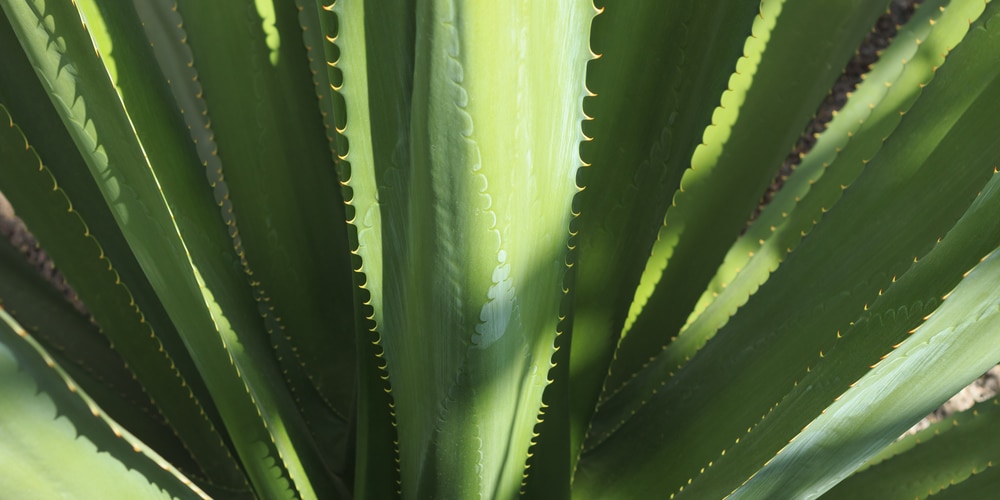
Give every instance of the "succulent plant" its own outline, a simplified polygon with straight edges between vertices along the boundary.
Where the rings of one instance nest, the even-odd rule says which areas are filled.
[[[909,437],[898,436],[1000,359],[1000,64],[1000,6],[983,0],[927,0],[919,5],[765,205],[761,197],[860,44],[887,8],[888,1],[554,0],[550,1],[362,0],[0,0],[0,187],[66,279],[61,290],[24,257],[25,245],[0,242],[0,489],[13,497],[422,498],[738,498],[987,496],[997,481],[999,403],[994,399]]]

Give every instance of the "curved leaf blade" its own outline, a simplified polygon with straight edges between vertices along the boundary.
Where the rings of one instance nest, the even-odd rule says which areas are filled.
[[[339,172],[347,212],[355,275],[355,306],[362,316],[357,322],[359,388],[355,493],[361,497],[394,498],[401,496],[399,444],[394,405],[377,315],[382,308],[382,255],[381,220],[375,176],[376,156],[380,165],[392,164],[395,151],[406,151],[408,138],[409,100],[412,78],[415,1],[397,1],[390,9],[378,4],[347,0],[326,3],[318,0],[321,25],[324,31],[328,89],[331,100]],[[369,60],[382,62],[382,71],[368,71]]]
[[[5,401],[0,407],[0,464],[5,472],[0,482],[6,495],[17,497],[45,497],[204,498],[209,497],[164,460],[104,415],[97,406],[7,312],[0,307],[0,400]],[[51,456],[57,449],[61,459],[58,467],[53,467]]]
[[[881,460],[859,472],[854,473],[824,494],[827,498],[873,497],[924,498],[944,491],[956,496],[963,489],[967,498],[984,498],[983,494],[975,495],[965,489],[977,487],[973,485],[957,488],[967,482],[989,481],[988,476],[995,476],[994,465],[1000,463],[1000,436],[994,431],[1000,423],[1000,400],[994,399],[977,404],[967,411],[958,413],[915,434],[904,437],[879,453]]]
[[[988,138],[995,115],[996,67],[967,62],[994,48],[980,23],[950,57],[956,60],[944,65],[865,172],[777,272],[697,355],[664,382],[628,421],[608,420],[614,452],[600,443],[581,461],[581,472],[586,471],[588,487],[595,478],[587,467],[610,467],[621,480],[616,486],[651,484],[673,475],[673,492],[697,496],[698,484],[723,496],[747,479],[735,477],[740,466],[720,466],[732,457],[737,446],[751,451],[756,440],[750,430],[780,414],[795,415],[797,410],[821,412],[852,380],[830,377],[812,378],[818,367],[845,362],[861,365],[862,372],[903,338],[893,337],[873,337],[865,357],[849,359],[836,348],[851,327],[893,282],[921,260],[952,227],[988,182],[998,151]],[[996,244],[996,227],[983,219],[986,208],[968,230],[984,236],[977,251],[985,253]],[[629,459],[635,447],[651,445],[663,462],[636,464]],[[945,266],[948,277],[929,278],[934,285],[952,286],[964,269],[958,261]],[[800,424],[775,425],[772,430],[791,437],[811,418]],[[806,392],[810,386],[815,388],[801,405],[786,404],[785,396]],[[644,467],[643,482],[632,476],[634,467]],[[960,103],[953,100],[958,87],[968,92]],[[724,470],[734,472],[729,481],[717,480]],[[742,461],[752,475],[755,461]],[[910,140],[915,137],[922,138],[918,146]],[[671,454],[668,449],[691,451]]]
[[[74,6],[60,3],[29,3],[5,2],[1,3],[59,112],[89,166],[132,249],[174,323],[209,388],[245,468],[259,494],[287,497],[314,494],[311,479],[299,457],[308,447],[296,448],[292,441],[297,440],[294,407],[269,348],[251,335],[239,337],[212,292],[218,289],[223,267],[203,266],[205,281],[185,242],[125,112]],[[224,294],[219,294],[221,302],[230,298]]]
[[[37,228],[37,235],[50,250],[52,257],[70,278],[78,294],[88,302],[90,312],[101,325],[112,345],[123,357],[143,383],[149,396],[164,406],[159,407],[167,420],[173,422],[182,439],[203,471],[227,488],[237,489],[246,482],[225,444],[188,386],[184,374],[180,373],[124,284],[80,215],[73,210],[73,204],[31,148],[4,108],[0,105],[0,124],[6,119],[7,126],[0,125],[0,153],[8,164],[0,173],[0,184],[16,206],[24,208],[23,216]]]
[[[730,246],[736,240],[778,167],[868,30],[888,3],[883,1],[851,1],[820,4],[764,0],[732,79],[713,116],[713,124],[706,128],[703,144],[697,148],[674,196],[635,295],[607,385],[611,391],[629,379],[679,331]]]
[[[773,492],[795,492],[806,497],[814,497],[832,487],[866,459],[981,374],[993,366],[1000,357],[996,333],[1000,328],[1000,290],[995,286],[1000,277],[1000,249],[984,258],[949,295],[941,307],[898,348],[859,381],[746,484],[734,493],[734,498],[759,498]],[[835,449],[838,453],[809,453],[816,448],[828,450]]]
[[[639,279],[668,206],[695,149],[732,72],[732,61],[738,56],[758,7],[754,2],[704,1],[598,1],[602,12],[593,20],[592,50],[602,55],[588,65],[587,88],[596,95],[584,99],[585,112],[593,119],[584,123],[584,133],[593,138],[581,144],[581,157],[590,164],[579,171],[579,183],[584,187],[573,203],[580,215],[574,222],[575,281],[571,370],[573,401],[571,460],[575,463],[586,430],[600,394]]]

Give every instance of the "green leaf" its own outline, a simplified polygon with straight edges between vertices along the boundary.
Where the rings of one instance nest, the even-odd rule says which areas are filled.
[[[851,185],[918,97],[919,89],[932,79],[936,68],[943,63],[946,49],[960,42],[968,28],[968,20],[978,16],[985,5],[977,2],[957,2],[944,8],[950,2],[941,0],[921,4],[912,18],[899,31],[843,107],[837,111],[815,144],[766,207],[729,251],[719,269],[678,335],[666,348],[676,364],[690,356],[736,312],[780,264],[830,208],[839,200],[846,186]],[[668,356],[658,355],[658,363]]]
[[[199,468],[174,431],[166,422],[118,353],[113,350],[108,340],[89,316],[82,314],[44,277],[37,266],[29,263],[24,252],[27,242],[16,248],[4,238],[0,238],[0,303],[47,351],[63,368],[72,379],[102,407],[106,413],[155,450],[177,468],[199,482],[202,474]],[[13,236],[19,239],[27,237],[22,233]]]
[[[950,5],[943,16],[935,3],[927,3],[897,36],[896,42],[887,50],[849,101],[821,136],[817,144],[775,198],[728,254],[725,263],[702,298],[705,304],[702,314],[693,313],[686,328],[633,379],[603,401],[599,413],[596,437],[611,431],[660,389],[664,381],[679,370],[730,318],[758,288],[820,218],[842,195],[844,185],[851,184],[874,154],[882,147],[883,139],[895,129],[902,115],[919,96],[914,90],[926,84],[933,75],[932,65],[940,65],[944,58],[941,47],[957,44],[968,29],[968,19],[978,16],[984,6],[976,1]],[[921,295],[912,297],[893,307],[911,306],[912,302],[926,298]],[[927,64],[911,63],[903,67],[903,61],[927,61]],[[757,444],[758,451],[766,448]]]
[[[214,171],[219,168],[218,159],[210,154],[215,146],[204,113],[195,71],[190,67],[190,53],[181,41],[184,36],[177,14],[157,3],[141,3],[143,16],[127,5],[105,8],[108,25],[118,48],[110,51],[123,64],[119,83],[124,99],[150,162],[195,262],[200,269],[212,269],[216,275],[213,287],[227,292],[217,295],[223,310],[244,337],[265,338],[264,324],[258,320],[259,308],[250,285],[241,269],[215,199],[207,188],[198,153],[208,151],[205,168]],[[298,384],[291,387],[310,392],[294,394],[299,407],[311,410],[303,415],[312,430],[324,437],[318,443],[325,448],[343,450],[346,431],[344,421],[333,417],[319,398],[314,398],[308,381],[296,363],[285,367],[286,377],[297,377]],[[321,457],[329,457],[333,470],[343,474],[345,467],[342,453],[319,453],[306,451]],[[149,76],[158,74],[157,60],[168,70],[168,77],[149,82]],[[153,36],[153,51],[146,41],[142,26]],[[175,95],[182,104],[179,110],[171,106]],[[301,430],[300,442],[312,444]],[[285,360],[294,361],[292,353],[286,349]],[[222,204],[224,214],[233,207]],[[271,340],[283,341],[285,337],[278,335]]]
[[[916,267],[913,261],[925,259],[937,241],[949,231],[989,180],[999,148],[984,148],[995,116],[995,68],[976,67],[962,60],[981,57],[992,42],[979,27],[972,32],[943,67],[866,170],[774,275],[698,354],[674,373],[667,372],[648,398],[622,401],[641,404],[621,418],[608,418],[601,423],[608,441],[594,443],[592,452],[584,457],[576,484],[592,488],[596,469],[622,482],[601,487],[648,487],[657,483],[675,493],[712,496],[728,494],[837,397],[873,363],[904,338],[913,321],[959,280],[964,269],[1000,242],[1000,232],[987,217],[990,208],[975,208],[951,242],[938,252],[945,261]],[[886,328],[884,336],[850,332],[871,314],[871,318],[902,321]],[[912,266],[916,285],[901,285],[873,311],[866,313]],[[636,446],[651,446],[655,451],[639,465],[630,459]],[[984,198],[972,206],[990,206],[984,190]],[[979,235],[976,245],[968,245],[969,234]],[[955,100],[956,88],[962,88],[963,100]],[[920,147],[913,147],[913,137],[921,137]],[[880,323],[863,326],[879,332]]]
[[[391,381],[399,434],[403,495],[463,496],[475,494],[506,497],[518,492],[556,338],[575,174],[579,162],[577,150],[591,7],[582,1],[576,5],[534,4],[507,6],[468,4],[460,6],[418,4],[409,119],[400,123],[374,106],[383,104],[369,95],[366,103],[347,94],[349,86],[362,82],[351,77],[349,38],[344,41],[338,67],[343,68],[348,152],[360,254]],[[496,45],[511,47],[513,57],[494,59]],[[405,134],[382,135],[393,126],[404,127]],[[433,372],[424,368],[431,355],[439,362]],[[487,20],[471,35],[473,19]],[[516,141],[526,146],[519,150],[506,146]],[[337,3],[338,14],[352,4]],[[558,49],[534,50],[554,44]],[[371,131],[371,146],[363,139]],[[382,89],[369,79],[369,88]]]
[[[324,3],[320,0],[296,0],[296,5],[299,11],[298,19],[302,30],[302,37],[307,53],[310,71],[316,90],[317,101],[323,121],[323,126],[329,142],[330,149],[336,160],[336,142],[338,135],[336,129],[336,117],[334,111],[334,96],[332,95],[326,53],[326,38],[327,34],[323,17],[336,17],[323,9]],[[332,33],[337,33],[333,28]]]
[[[575,223],[576,280],[572,348],[573,432],[572,459],[575,464],[586,427],[595,407],[639,279],[668,206],[696,147],[733,70],[732,61],[739,55],[758,5],[754,2],[716,2],[606,1],[593,23],[592,50],[602,55],[588,66],[588,88],[597,95],[585,99],[585,110],[594,120],[584,123],[584,133],[594,138],[581,146],[581,157],[591,165],[579,171],[580,184],[586,188],[577,196],[574,209],[581,214]]]
[[[334,109],[339,171],[347,210],[352,255],[369,257],[363,264],[355,260],[355,305],[358,317],[357,334],[359,376],[355,494],[363,498],[394,498],[400,495],[399,445],[394,407],[375,312],[381,309],[382,269],[372,262],[381,257],[380,215],[375,177],[374,156],[384,166],[408,150],[409,98],[412,81],[414,22],[414,2],[400,0],[390,9],[377,4],[341,0],[330,4],[318,2],[320,19],[324,32],[329,95]],[[382,62],[382,71],[368,71],[368,59]],[[350,146],[344,134],[351,136]]]
[[[87,231],[100,242],[102,252],[114,266],[117,276],[127,287],[132,299],[142,312],[142,316],[151,326],[176,367],[185,377],[187,383],[211,420],[218,426],[218,413],[179,336],[132,252],[86,163],[42,86],[5,15],[0,11],[0,44],[8,45],[12,50],[0,50],[0,63],[5,69],[0,80],[0,100],[7,108],[13,120],[23,131],[45,166],[72,202],[73,208],[87,222]],[[22,216],[32,220],[32,197],[26,197],[19,208]],[[16,198],[17,187],[7,184],[8,193]],[[45,225],[44,221],[34,221],[39,226]],[[39,231],[44,232],[44,227],[35,227]]]
[[[151,326],[133,300],[129,290],[120,280],[119,276],[79,214],[72,209],[73,205],[31,148],[4,108],[0,105],[0,123],[7,122],[7,126],[0,126],[0,153],[8,164],[0,173],[0,186],[16,206],[25,208],[21,215],[38,229],[37,235],[48,248],[53,259],[70,278],[77,293],[87,301],[89,309],[112,345],[130,365],[131,369],[142,382],[149,396],[141,396],[159,402],[164,418],[172,422],[201,470],[196,472],[195,477],[207,474],[225,488],[238,488],[244,481],[226,446],[189,388],[183,374],[179,372]]]
[[[209,498],[163,459],[103,414],[101,410],[7,312],[0,307],[0,398],[5,402],[0,407],[0,465],[4,471],[0,483],[5,495],[21,498],[41,497],[114,498]],[[55,452],[61,460],[55,465],[52,459]]]
[[[631,377],[678,332],[731,245],[735,241],[781,163],[865,35],[888,2],[855,0],[843,2],[811,3],[764,0],[743,54],[712,118],[712,124],[704,130],[703,143],[695,151],[667,213],[636,293],[606,387],[612,391]]]
[[[891,444],[879,454],[877,461],[860,472],[856,472],[823,495],[828,498],[857,498],[861,497],[882,498],[922,498],[942,492],[952,494],[954,498],[983,498],[989,495],[976,495],[964,489],[977,487],[972,485],[952,490],[971,479],[986,481],[989,476],[995,476],[995,464],[1000,464],[1000,436],[994,431],[1000,423],[1000,400],[995,399],[977,404],[970,409],[953,415],[915,434],[909,435]],[[966,496],[956,496],[963,489]]]
[[[262,19],[258,10],[240,1],[216,2],[180,1],[177,5],[196,69],[208,116],[186,109],[190,129],[204,131],[217,149],[199,150],[234,245],[249,280],[274,343],[287,342],[289,347],[281,357],[284,371],[304,370],[308,386],[294,389],[303,394],[317,392],[344,423],[352,412],[355,353],[352,284],[344,209],[331,154],[317,103],[295,2],[289,0],[258,2],[272,6],[274,18]],[[274,23],[272,33],[265,35],[264,24]]]
[[[124,109],[79,20],[79,14],[72,5],[46,4],[44,13],[36,3],[2,3],[35,68],[89,166],[137,258],[178,330],[209,388],[243,464],[258,493],[282,497],[314,494],[311,479],[323,481],[321,473],[310,477],[305,468],[316,469],[307,455],[309,447],[292,444],[306,442],[296,421],[298,417],[267,345],[244,329],[242,337],[230,325],[243,326],[241,317],[226,318],[212,291],[225,286],[225,267],[213,266],[199,268],[193,258],[205,257],[205,253],[192,252],[179,235],[178,223],[167,204]],[[221,301],[237,300],[226,293],[218,293]]]
[[[287,62],[304,55],[287,33],[281,36],[287,41],[274,55],[284,62],[270,75],[247,74],[253,63],[239,64],[239,72],[230,74],[214,70],[201,75],[197,69],[210,66],[211,59],[195,68],[187,30],[171,2],[136,2],[143,24],[153,43],[154,55],[164,70],[172,94],[178,103],[217,203],[216,223],[225,222],[242,277],[228,276],[228,287],[247,291],[255,298],[254,312],[245,310],[251,305],[244,301],[229,304],[223,310],[238,308],[245,319],[243,328],[264,329],[306,428],[325,453],[315,453],[326,468],[338,475],[348,474],[350,419],[353,409],[353,321],[351,306],[345,233],[337,230],[345,216],[341,214],[328,221],[320,212],[308,213],[309,206],[329,206],[330,193],[309,191],[322,186],[301,173],[333,174],[321,170],[330,163],[287,152],[285,158],[259,157],[252,148],[238,144],[239,137],[217,141],[216,133],[230,134],[237,125],[245,128],[246,124],[224,119],[214,120],[215,112],[226,113],[235,103],[234,99],[261,99],[237,93],[212,91],[234,79],[267,85],[280,70],[295,70]],[[278,202],[286,211],[276,211],[254,202],[249,205],[252,218],[237,217],[248,193],[256,193],[276,175],[293,183],[309,185],[308,189],[294,188],[310,196],[326,200]],[[287,123],[268,121],[267,112],[252,110],[259,122],[257,133],[279,145],[291,134],[303,136]],[[265,261],[266,267],[259,270],[250,247],[259,246],[245,228],[260,237],[253,227],[271,227],[276,224],[283,229],[268,234],[265,250],[283,252]],[[248,19],[227,20],[236,30],[260,28],[258,13]],[[276,10],[278,25],[288,32],[288,4],[281,4],[286,8]],[[234,173],[255,182],[252,192],[231,182]],[[263,49],[245,55],[260,64],[271,56]],[[306,127],[309,120],[279,113],[275,116]],[[210,42],[201,44],[195,41],[211,58],[219,55]],[[267,283],[281,284],[280,297],[269,295]],[[340,258],[327,258],[322,265],[313,266],[320,253]],[[287,242],[289,231],[311,230],[313,235],[301,233]],[[313,249],[311,260],[299,258],[306,247]],[[282,167],[299,161],[307,169]],[[295,309],[280,307],[294,298]],[[327,159],[331,155],[325,144],[319,144]],[[264,318],[262,325],[250,318],[258,314]],[[330,238],[335,239],[333,247],[322,250]],[[310,287],[302,286],[301,277],[308,276]],[[293,322],[285,321],[285,312],[293,315]],[[288,216],[298,217],[288,226]],[[289,259],[299,264],[288,268]],[[271,189],[270,195],[278,195],[279,190]],[[301,294],[297,299],[288,293]]]
[[[1000,470],[991,463],[985,470],[975,470],[970,477],[958,484],[950,486],[934,495],[934,499],[954,499],[959,500],[975,498],[986,498],[995,493],[998,480],[1000,480]]]
[[[735,497],[757,498],[778,492],[814,496],[833,486],[871,455],[892,441],[907,428],[995,364],[1000,355],[995,333],[1000,327],[1000,292],[995,285],[1000,276],[1000,249],[985,257],[948,296],[941,307],[897,349],[858,382],[736,493]],[[814,453],[817,449],[838,451],[834,453]],[[987,462],[981,455],[976,462]]]

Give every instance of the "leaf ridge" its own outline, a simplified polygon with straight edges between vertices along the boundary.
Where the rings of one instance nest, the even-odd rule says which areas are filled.
[[[201,427],[187,427],[201,436],[191,435],[199,444],[211,442],[215,443],[235,465],[235,460],[195,395],[163,346],[151,324],[147,322],[140,308],[132,296],[127,284],[123,282],[95,236],[89,229],[81,214],[73,208],[73,203],[24,136],[20,129],[13,121],[5,107],[0,103],[0,124],[5,116],[13,136],[23,142],[26,162],[36,164],[40,183],[51,186],[50,196],[57,203],[64,206],[64,223],[76,228],[76,233],[92,245],[98,261],[94,263],[97,269],[102,269],[108,283],[122,294],[121,301],[129,305],[128,310],[135,324],[144,333],[127,331],[128,327],[118,321],[131,321],[126,318],[118,319],[105,315],[102,309],[91,310],[106,326],[100,330],[107,336],[111,348],[121,353],[159,353],[161,358],[156,369],[149,369],[152,363],[131,364],[124,367],[135,377],[138,369],[140,373],[148,373],[139,380],[150,380],[164,370],[172,374],[178,384],[163,387],[173,387],[173,395],[158,392],[156,398],[163,402],[175,400],[188,400],[194,407],[203,423]],[[155,402],[144,381],[141,385],[145,394],[153,402],[157,412],[179,438],[180,436],[164,409],[177,407],[172,404],[166,407]],[[196,458],[187,439],[181,438],[182,445],[200,469],[200,476],[208,476],[201,459]],[[20,197],[21,192],[11,192],[10,196]],[[179,412],[175,416],[177,421],[184,421]],[[84,284],[84,288],[90,288],[90,284]],[[151,345],[142,348],[143,343]]]
[[[44,83],[80,150],[87,155],[88,165],[142,267],[155,283],[160,299],[186,344],[197,347],[190,350],[216,401],[229,403],[226,421],[228,430],[238,429],[247,434],[233,436],[233,441],[250,476],[257,480],[254,485],[277,494],[284,486],[270,478],[265,479],[271,469],[279,469],[286,464],[265,463],[265,459],[249,449],[259,443],[266,447],[266,438],[250,442],[265,433],[273,440],[274,434],[248,413],[240,411],[236,406],[253,405],[240,391],[228,392],[237,381],[231,377],[252,376],[259,392],[254,398],[281,398],[283,393],[274,391],[271,380],[262,372],[267,369],[266,362],[258,357],[254,360],[261,372],[234,373],[220,357],[233,355],[232,351],[219,351],[214,338],[197,335],[206,328],[217,329],[223,319],[215,301],[206,301],[206,291],[186,241],[180,233],[178,221],[140,142],[130,118],[123,108],[121,98],[107,80],[104,70],[87,50],[92,47],[83,30],[70,21],[79,18],[79,13],[72,4],[46,3],[45,7],[58,11],[60,27],[76,43],[66,44],[67,50],[75,53],[74,68],[89,77],[55,82],[42,78]],[[36,30],[38,18],[30,9],[4,1],[5,9],[17,15],[15,30],[22,30],[26,48],[40,74],[59,74],[66,58],[52,57],[51,46],[41,41]],[[98,130],[108,135],[107,151],[94,149],[94,136]],[[80,110],[83,94],[101,105]],[[290,456],[296,454],[283,434],[281,444]],[[161,293],[171,286],[181,287],[189,293]],[[271,405],[268,410],[287,412],[283,405]],[[77,108],[69,108],[65,99],[71,99]],[[268,450],[267,461],[274,457],[272,450]]]
[[[926,5],[904,29],[858,89],[848,107],[858,108],[861,112],[846,108],[831,122],[829,131],[820,136],[818,143],[773,202],[753,224],[741,241],[750,242],[742,246],[739,241],[727,255],[726,261],[701,299],[706,308],[700,315],[695,309],[684,327],[629,379],[601,399],[599,407],[616,398],[627,385],[645,379],[647,397],[637,398],[645,402],[675,373],[720,329],[728,322],[803,238],[860,173],[881,146],[879,138],[888,136],[895,129],[903,115],[919,99],[919,94],[905,98],[905,86],[889,84],[904,81],[921,89],[931,81],[935,73],[926,66],[912,67],[905,61],[929,57],[935,67],[944,63],[945,55],[936,53],[937,47],[956,43],[968,28],[964,15],[978,15],[976,8],[957,11],[948,16],[942,16],[943,9],[934,8],[938,2]],[[899,111],[884,114],[889,118],[870,122],[863,118],[884,105]],[[650,369],[659,374],[654,379],[664,378],[658,386],[652,385]],[[904,55],[911,48],[917,55]],[[905,46],[899,38],[911,40]],[[897,59],[903,60],[897,71]],[[856,123],[854,116],[859,114],[861,118]],[[943,17],[941,23],[930,22]],[[957,26],[959,31],[948,31]]]
[[[784,259],[782,252],[789,253],[835,203],[843,189],[822,197],[810,194],[827,172],[835,171],[839,180],[832,185],[849,186],[880,147],[877,140],[888,136],[898,124],[901,117],[919,97],[920,89],[934,79],[929,64],[941,66],[946,55],[937,52],[938,47],[952,45],[962,38],[964,30],[953,32],[949,29],[966,21],[955,15],[942,16],[944,1],[923,3],[908,23],[902,27],[857,88],[851,92],[849,102],[837,112],[812,148],[760,216],[752,222],[745,233],[726,256],[722,265],[681,330],[681,334],[695,323],[710,305],[735,292],[758,288]],[[755,286],[732,287],[737,281],[748,279],[752,269],[764,265],[767,260],[766,269],[756,270]],[[852,161],[860,161],[854,168],[841,167],[837,161],[842,151],[851,153]],[[896,111],[884,113],[888,118],[881,117],[878,112],[887,107]],[[908,88],[918,87],[917,95],[907,95]],[[915,60],[921,63],[917,68],[910,63]],[[864,138],[869,140],[864,144],[856,144]],[[735,309],[729,308],[730,316]]]
[[[149,485],[164,491],[166,486],[163,481],[174,481],[182,485],[185,493],[205,499],[210,497],[182,473],[106,415],[88,395],[84,393],[57,363],[37,342],[4,308],[0,306],[0,337],[13,337],[7,341],[1,343],[19,364],[24,375],[32,378],[36,388],[35,397],[45,395],[51,402],[56,403],[49,390],[58,390],[73,399],[68,408],[64,407],[64,418],[69,419],[70,425],[76,430],[77,438],[83,437],[94,445],[98,452],[110,454],[115,460],[120,460],[126,454],[130,457],[140,453],[152,465],[137,460],[124,466],[138,472]],[[116,439],[109,444],[119,449],[100,450],[92,436],[87,436],[80,425],[107,436],[107,430]],[[24,357],[36,357],[41,359],[46,368],[26,364]],[[40,368],[45,371],[41,378],[31,368]],[[60,407],[55,404],[55,416],[59,417]],[[172,494],[177,494],[176,487],[169,488]],[[107,446],[109,442],[104,440],[103,445]],[[44,386],[52,386],[48,391]]]
[[[378,405],[384,404],[392,432],[391,444],[393,491],[397,497],[402,494],[401,457],[398,434],[398,421],[382,333],[382,243],[380,232],[383,227],[373,164],[372,144],[368,136],[369,118],[368,83],[365,34],[364,7],[356,3],[334,0],[328,3],[320,2],[320,21],[324,31],[324,49],[331,105],[334,111],[332,116],[338,171],[347,217],[350,252],[353,257],[352,270],[355,283],[355,301],[364,312],[364,321],[359,323],[359,343],[368,347],[359,357],[367,370],[379,378],[373,385],[382,392],[372,397]],[[372,458],[359,456],[360,461],[355,483],[356,493],[370,494],[368,489],[389,493],[384,484],[377,485],[369,484],[373,468],[382,464],[371,464]],[[360,404],[361,411],[379,409]],[[359,394],[364,398],[366,393],[363,389]],[[360,133],[355,135],[352,129],[358,129]],[[358,440],[369,437],[361,434]]]
[[[762,54],[782,8],[784,0],[762,0],[759,15],[754,21],[751,34],[744,46],[744,50],[738,61],[728,88],[722,95],[711,124],[706,130],[702,144],[697,148],[691,160],[691,164],[682,177],[680,186],[671,203],[671,209],[685,198],[685,185],[690,190],[690,184],[697,181],[694,171],[711,170],[735,121],[736,114],[724,112],[742,100],[753,79]],[[659,280],[684,229],[681,221],[671,224],[676,215],[671,216],[669,209],[649,261],[643,274],[623,330],[623,336],[627,334]]]

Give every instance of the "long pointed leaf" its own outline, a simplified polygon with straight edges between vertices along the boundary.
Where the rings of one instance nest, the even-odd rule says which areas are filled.
[[[746,484],[736,491],[734,498],[758,498],[780,491],[812,498],[834,485],[881,447],[891,443],[894,437],[953,395],[966,384],[994,365],[1000,357],[996,333],[1000,327],[1000,290],[995,286],[1000,277],[1000,250],[996,250],[975,267],[926,322],[899,348],[862,379]],[[947,367],[948,377],[943,377],[932,366]],[[837,449],[840,453],[810,453],[817,449]]]
[[[691,157],[691,168],[685,172],[666,216],[632,304],[607,385],[612,391],[633,375],[679,331],[730,246],[735,241],[781,163],[848,60],[887,3],[883,1],[858,1],[823,3],[784,2],[779,0],[765,0],[737,65],[729,89],[722,96],[711,125],[705,129],[704,141]]]
[[[581,170],[579,177],[585,189],[577,196],[576,208],[580,213],[576,226],[577,278],[571,364],[573,400],[572,461],[577,458],[584,433],[599,396],[632,299],[665,212],[696,147],[702,142],[702,129],[710,123],[713,109],[725,87],[758,7],[755,2],[722,2],[700,1],[674,2],[604,1],[601,14],[594,19],[593,50],[602,55],[588,66],[588,88],[597,95],[585,99],[585,110],[594,120],[584,124],[584,133],[594,138],[581,146],[581,157],[591,165]]]
[[[378,154],[380,163],[387,164],[408,148],[409,96],[412,85],[414,1],[398,1],[391,7],[356,1],[339,0],[328,4],[320,1],[320,21],[324,31],[328,89],[334,113],[338,169],[349,219],[352,254],[369,256],[373,260],[381,255],[381,216],[375,179],[374,159]],[[394,407],[376,313],[382,308],[382,268],[368,261],[355,264],[355,305],[364,317],[357,326],[358,361],[360,367],[359,390],[355,492],[360,496],[392,498],[400,495],[399,445]],[[369,59],[382,61],[384,71],[368,71]]]
[[[161,458],[107,417],[101,411],[6,311],[0,308],[0,398],[4,403],[0,408],[0,466],[4,471],[0,483],[5,495],[17,498],[47,497],[208,498],[205,494]],[[52,453],[58,453],[63,461],[55,469],[51,460]]]
[[[589,5],[510,5],[418,3],[411,122],[408,126],[409,148],[385,137],[396,149],[389,162],[365,166],[364,124],[348,120],[345,134],[350,142],[351,186],[360,186],[366,177],[377,182],[380,226],[372,213],[376,207],[356,195],[372,196],[372,190],[355,189],[356,219],[373,229],[359,228],[360,249],[392,384],[399,431],[403,493],[411,495],[466,495],[509,496],[518,492],[556,334],[576,165],[584,65],[588,57],[586,38],[591,10]],[[495,61],[491,55],[497,43],[514,48],[512,58]],[[532,45],[557,42],[564,50],[532,50]],[[501,83],[506,75],[513,75],[520,93]],[[472,19],[491,19],[471,36]],[[430,358],[437,360],[430,372],[423,367]],[[354,83],[345,69],[345,88]],[[381,252],[368,243],[380,239]]]
[[[995,477],[995,465],[1000,465],[1000,435],[994,431],[1000,423],[1000,400],[992,399],[975,405],[970,409],[933,424],[928,428],[895,442],[881,452],[878,462],[852,475],[824,494],[824,498],[890,498],[925,498],[943,491],[956,495],[959,491],[951,489],[968,481],[989,480],[982,474]],[[964,497],[953,496],[953,498],[986,498],[985,494],[976,495],[966,490]]]
[[[685,365],[670,377],[630,416],[606,421],[615,445],[597,444],[581,465],[589,486],[594,478],[587,469],[599,463],[616,471],[612,476],[639,486],[642,482],[628,469],[637,465],[627,458],[638,444],[658,443],[654,448],[663,461],[646,459],[642,481],[673,476],[672,493],[705,494],[705,487],[723,496],[748,477],[736,478],[739,464],[753,464],[734,451],[738,447],[755,455],[774,443],[753,450],[758,434],[750,431],[761,423],[790,438],[810,420],[795,410],[820,412],[855,379],[813,376],[820,366],[844,363],[861,365],[862,372],[905,336],[906,330],[881,337],[872,336],[863,356],[840,354],[838,343],[850,344],[866,337],[848,341],[848,330],[896,279],[900,278],[950,230],[989,179],[997,147],[979,148],[987,143],[995,104],[995,68],[946,62],[881,151],[858,180],[788,260],[723,329]],[[950,57],[981,57],[991,42],[979,27]],[[940,270],[949,274],[928,277],[934,286],[952,286],[961,275],[967,255]],[[996,244],[995,229],[980,219],[969,230],[984,236],[978,256]],[[903,303],[907,311],[933,303],[934,294]],[[801,423],[767,424],[781,414],[807,419]],[[803,394],[804,399],[795,405],[784,400],[788,394]],[[961,102],[954,101],[956,86],[966,92]],[[728,470],[734,477],[724,482],[718,478]],[[913,137],[921,137],[920,147],[914,148]],[[666,449],[684,449],[688,453],[670,453]],[[760,439],[775,439],[761,431]],[[738,465],[720,466],[730,459]]]
[[[259,492],[281,497],[313,494],[312,485],[304,467],[295,446],[294,407],[267,347],[251,336],[238,337],[195,263],[179,233],[177,222],[166,203],[125,112],[74,6],[60,3],[36,3],[3,2],[3,6],[54,103],[80,149],[137,258],[175,324],[215,400],[242,462]],[[209,266],[202,269],[212,286],[217,287],[216,267]],[[222,293],[219,300],[230,299]]]
[[[38,235],[51,250],[51,255],[70,276],[78,293],[88,301],[92,313],[115,348],[131,365],[131,369],[144,383],[148,396],[161,403],[165,419],[173,422],[200,467],[224,487],[234,489],[243,486],[244,481],[226,446],[187,385],[184,375],[178,371],[153,329],[139,309],[97,240],[90,233],[80,214],[72,210],[72,203],[11,121],[4,108],[0,106],[0,124],[6,118],[7,126],[0,127],[0,149],[7,164],[0,177],[0,183],[16,205],[26,208],[24,215],[30,223],[37,222]]]

